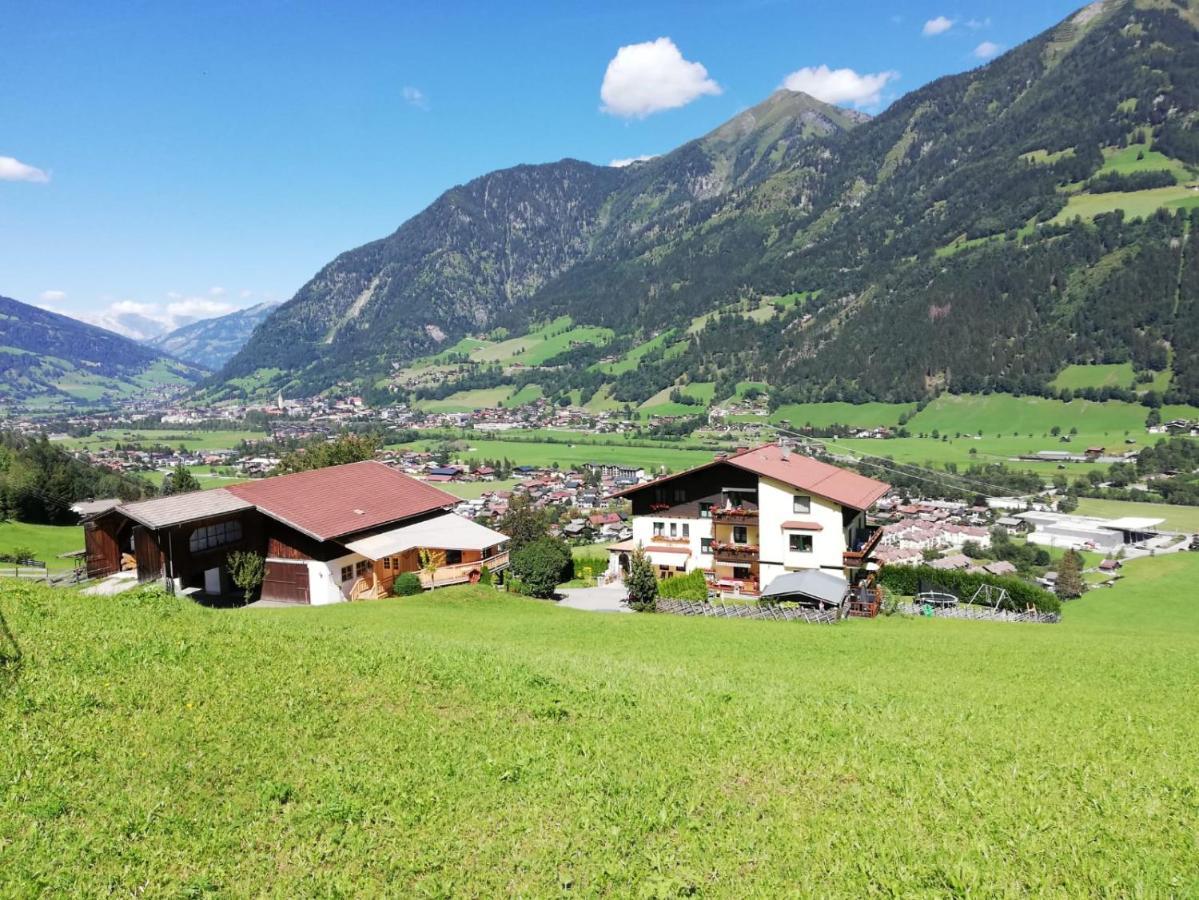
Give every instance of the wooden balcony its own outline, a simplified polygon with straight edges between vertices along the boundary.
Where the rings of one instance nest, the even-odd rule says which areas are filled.
[[[843,553],[843,565],[848,568],[855,568],[863,566],[871,557],[882,536],[883,532],[879,526],[859,533],[859,539],[855,541],[856,547]]]
[[[848,605],[848,615],[852,617],[859,617],[872,618],[877,616],[881,607],[882,594],[880,590],[873,586],[861,586],[850,591]]]
[[[740,563],[753,563],[759,560],[759,546],[754,544],[741,544],[713,541],[710,546],[713,557],[717,562]]]
[[[485,566],[492,573],[507,568],[510,554],[506,551],[481,560],[442,566],[431,572],[422,570],[418,573],[423,587],[432,588],[470,582],[473,576]]]
[[[737,507],[733,508],[712,509],[711,514],[712,520],[715,524],[755,526],[759,524],[759,510]]]

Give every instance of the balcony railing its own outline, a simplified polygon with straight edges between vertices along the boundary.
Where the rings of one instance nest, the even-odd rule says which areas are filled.
[[[690,543],[690,536],[669,536],[661,534],[654,534],[650,543],[659,545],[666,544],[670,545],[677,544],[685,545]]]
[[[714,523],[733,525],[757,525],[759,521],[759,510],[741,507],[712,509],[712,519]]]
[[[464,583],[470,581],[473,573],[479,572],[484,566],[492,572],[508,567],[509,555],[506,551],[481,560],[437,567],[432,573],[423,570],[418,573],[423,587],[429,588]]]
[[[715,559],[720,561],[745,562],[757,561],[759,555],[759,546],[752,544],[742,544],[712,541],[710,549]]]
[[[847,567],[860,567],[868,561],[881,538],[883,533],[882,528],[877,527],[863,531],[857,532],[851,543],[851,548],[843,553],[843,565]]]

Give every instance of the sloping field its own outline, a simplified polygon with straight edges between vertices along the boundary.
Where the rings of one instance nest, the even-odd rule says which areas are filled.
[[[430,597],[294,610],[216,611],[151,594],[99,599],[6,584],[0,595],[7,630],[0,643],[0,895],[377,895],[914,896],[1188,896],[1198,891],[1195,836],[1199,828],[1199,769],[1188,763],[1199,740],[1194,698],[1199,687],[1199,607],[1192,598],[1199,553],[1131,562],[1124,582],[1070,605],[1060,626],[887,618],[829,626],[577,612],[476,588],[450,589]]]

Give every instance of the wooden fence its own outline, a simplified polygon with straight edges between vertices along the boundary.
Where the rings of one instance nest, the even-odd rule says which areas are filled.
[[[796,607],[784,607],[769,603],[754,603],[726,604],[719,599],[714,599],[708,602],[666,598],[659,598],[656,603],[657,612],[680,615],[774,620],[829,624],[837,621],[840,613],[835,609],[822,611]]]
[[[990,621],[1021,622],[1050,624],[1060,622],[1061,614],[1035,611],[1021,612],[967,605],[957,606],[928,607],[933,617]],[[897,605],[897,611],[903,615],[919,616],[925,614],[925,606],[902,602]]]

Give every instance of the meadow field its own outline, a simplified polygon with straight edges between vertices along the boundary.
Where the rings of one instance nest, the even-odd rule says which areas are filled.
[[[27,523],[9,520],[0,522],[0,554],[8,554],[18,549],[32,549],[34,558],[46,562],[50,571],[70,570],[74,567],[74,560],[58,558],[62,554],[84,549],[84,538],[82,526],[66,525],[62,526]],[[0,563],[0,576],[4,566]]]
[[[1199,606],[1193,600],[1199,553],[1128,563],[1125,580],[1070,604],[1059,626],[884,618],[828,626],[579,612],[478,588],[452,589],[413,599],[286,610],[209,610],[147,592],[101,599],[8,583],[0,591],[0,734],[0,895],[301,896],[369,895],[864,896],[1188,896],[1198,892],[1199,769],[1189,763],[1199,739],[1193,700],[1199,690]]]
[[[459,459],[510,459],[518,465],[551,466],[556,463],[562,468],[571,468],[594,462],[643,466],[650,472],[662,467],[675,471],[712,460],[714,454],[710,451],[665,445],[646,447],[615,443],[593,443],[581,438],[578,442],[566,443],[570,435],[559,435],[560,442],[464,438],[460,441],[467,447],[454,455]],[[410,444],[392,445],[428,450],[442,443],[442,439],[422,439]]]
[[[175,448],[181,446],[189,450],[235,449],[242,441],[261,441],[270,439],[265,431],[234,430],[224,431],[191,430],[180,428],[155,430],[114,429],[98,431],[88,437],[78,438],[66,438],[55,442],[66,450],[89,449],[94,450],[112,447],[116,444],[140,444],[146,446],[156,446],[163,445]]]

